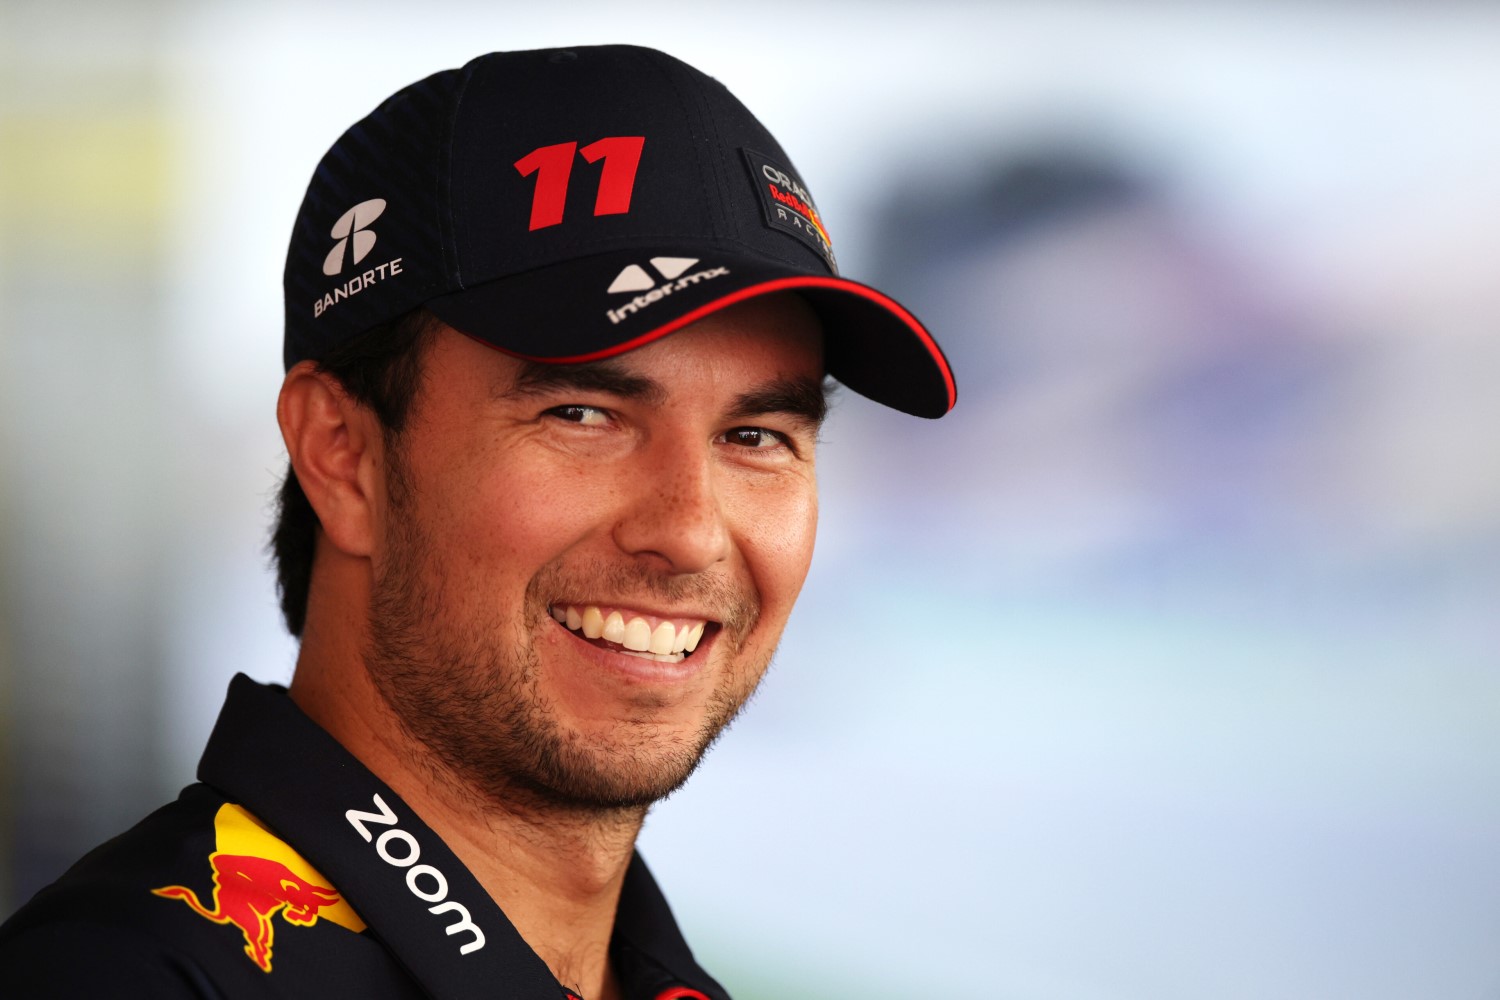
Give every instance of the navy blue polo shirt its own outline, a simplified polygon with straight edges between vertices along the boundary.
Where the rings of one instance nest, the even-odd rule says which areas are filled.
[[[448,846],[392,791],[293,703],[283,688],[259,684],[237,675],[197,771],[200,780],[133,828],[90,853],[0,927],[0,985],[7,996],[74,998],[108,996],[242,998],[336,997],[531,1000],[582,1000],[558,982]],[[729,1000],[724,990],[697,965],[645,863],[636,854],[625,878],[610,951],[626,1000]]]

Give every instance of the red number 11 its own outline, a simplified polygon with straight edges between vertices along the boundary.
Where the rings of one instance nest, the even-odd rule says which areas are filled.
[[[539,147],[513,164],[523,178],[537,174],[529,225],[531,231],[562,223],[566,196],[575,151],[591,164],[603,159],[594,212],[595,216],[628,213],[639,161],[645,139],[641,136],[605,137],[579,149],[576,141]]]

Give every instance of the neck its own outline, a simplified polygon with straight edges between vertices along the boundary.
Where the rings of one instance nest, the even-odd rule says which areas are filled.
[[[292,700],[409,804],[457,855],[563,985],[589,1000],[615,1000],[619,995],[608,956],[618,899],[646,809],[611,812],[584,811],[548,803],[533,793],[499,797],[480,793],[412,740],[364,672],[357,648],[330,641],[309,620],[291,689]]]

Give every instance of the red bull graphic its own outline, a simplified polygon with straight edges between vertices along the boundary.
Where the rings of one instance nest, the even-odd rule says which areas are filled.
[[[157,896],[184,901],[196,914],[221,925],[233,925],[244,935],[246,955],[267,973],[271,972],[275,922],[278,913],[287,924],[310,927],[322,917],[356,932],[366,926],[336,891],[288,845],[271,834],[258,819],[237,805],[225,804],[215,817],[216,849],[208,858],[213,871],[213,908],[204,905],[192,888],[176,885],[151,890]]]

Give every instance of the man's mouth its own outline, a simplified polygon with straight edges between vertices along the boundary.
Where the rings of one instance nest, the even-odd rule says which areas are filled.
[[[679,663],[696,649],[706,630],[717,628],[717,624],[700,618],[667,618],[630,610],[594,605],[552,604],[550,614],[557,622],[596,646],[665,663]]]

